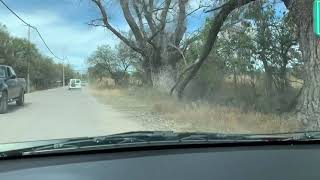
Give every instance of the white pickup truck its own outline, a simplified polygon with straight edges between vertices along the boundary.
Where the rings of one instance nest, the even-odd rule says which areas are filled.
[[[76,89],[81,89],[82,88],[81,81],[80,79],[70,79],[69,84],[69,90]]]

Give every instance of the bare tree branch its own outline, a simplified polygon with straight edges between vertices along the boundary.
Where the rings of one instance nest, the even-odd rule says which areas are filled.
[[[184,64],[187,65],[187,62],[183,52],[180,48],[171,43],[169,43],[169,46],[173,47],[175,49],[179,52],[182,57],[184,61]]]
[[[155,47],[156,46],[152,41],[158,34],[164,30],[167,22],[166,21],[167,15],[171,2],[171,0],[168,0],[164,1],[165,5],[161,13],[161,17],[159,26],[158,26],[156,31],[153,32],[150,38],[148,38],[148,42]]]
[[[179,8],[177,24],[174,36],[174,43],[175,45],[179,45],[180,41],[181,41],[186,30],[185,22],[186,18],[186,4],[188,0],[179,0]]]
[[[206,13],[215,11],[221,9],[228,4],[226,3],[222,5],[208,10],[203,11]]]
[[[165,23],[163,26],[159,28],[156,32],[153,33],[151,37],[148,38],[148,41],[152,41],[160,32],[164,30],[165,26]]]
[[[184,40],[182,51],[185,52],[185,51],[191,43],[196,42],[194,41],[198,40],[200,33],[200,31],[198,30],[194,32],[196,32],[196,33],[191,35]]]
[[[156,26],[152,16],[153,16],[152,12],[153,8],[153,0],[149,0],[149,6],[150,10],[148,10],[148,8],[146,4],[144,4],[143,8],[145,17],[150,29],[152,33],[155,33],[156,31]]]
[[[93,19],[92,21],[87,23],[87,25],[91,26],[100,27],[107,27],[102,23],[103,24],[97,23],[96,23]]]
[[[141,0],[136,0],[133,2],[133,6],[136,14],[137,15],[140,28],[141,31],[145,39],[146,35],[147,37],[144,27],[142,17],[142,13],[138,6],[139,5],[137,4],[142,5],[140,1]]]
[[[187,14],[186,16],[190,16],[191,15],[197,11],[203,8],[208,7],[206,6],[200,5],[199,7],[195,9],[188,13]]]
[[[176,82],[173,87],[172,87],[170,91],[170,95],[172,95],[174,91],[177,87],[181,81],[184,75],[189,71],[195,66],[199,63],[199,57],[195,62],[189,65],[180,73],[178,78]]]
[[[145,44],[144,45],[145,40],[144,39],[141,31],[135,21],[130,11],[129,6],[129,1],[127,0],[120,0],[120,4],[124,14],[124,16],[134,35],[136,39],[138,44],[139,44],[140,48],[144,48]]]
[[[124,36],[119,32],[109,23],[107,13],[103,5],[102,6],[101,0],[92,0],[98,7],[101,13],[103,22],[106,28],[107,28],[121,40],[126,44],[137,52],[143,55],[144,53],[142,49],[137,47],[136,45]]]
[[[166,0],[165,3],[164,9],[162,10],[160,18],[160,25],[158,25],[162,28],[164,25],[165,27],[167,15],[171,2],[171,0]]]

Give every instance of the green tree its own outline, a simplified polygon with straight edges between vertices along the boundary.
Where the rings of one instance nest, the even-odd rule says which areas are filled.
[[[110,77],[114,80],[116,85],[124,85],[126,82],[128,75],[128,71],[130,66],[132,65],[131,60],[132,58],[128,57],[128,55],[126,51],[119,51],[112,49],[110,46],[106,45],[102,45],[104,46],[99,46],[95,52],[88,58],[88,62],[92,67],[93,65],[92,72],[90,73],[95,73],[101,76],[104,76],[107,72]],[[122,49],[121,47],[120,50]]]

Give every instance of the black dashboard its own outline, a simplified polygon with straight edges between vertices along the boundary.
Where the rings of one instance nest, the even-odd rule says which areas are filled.
[[[285,180],[307,180],[311,179],[320,180],[320,145],[275,145],[273,146],[224,147],[200,148],[158,150],[151,150],[124,152],[87,154],[77,155],[39,157],[7,160],[0,161],[0,180],[16,180],[20,179],[29,180],[103,180],[109,179],[116,180],[162,180],[166,179],[189,180],[199,179],[208,180],[274,180],[278,179]]]

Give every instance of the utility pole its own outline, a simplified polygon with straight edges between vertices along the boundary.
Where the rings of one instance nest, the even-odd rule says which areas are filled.
[[[65,75],[64,66],[65,58],[63,58],[62,66],[63,78],[62,76],[63,81],[62,79],[63,83],[63,88],[65,85]]]
[[[28,50],[29,54],[28,52],[27,67],[27,93],[30,93],[30,67],[31,53],[31,49],[30,34],[30,25],[28,25],[28,41],[29,45]]]

